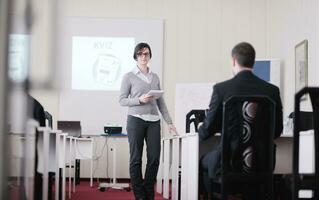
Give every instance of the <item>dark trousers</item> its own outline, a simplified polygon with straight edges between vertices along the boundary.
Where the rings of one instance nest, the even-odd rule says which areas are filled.
[[[203,198],[204,200],[213,199],[212,182],[208,174],[208,165],[209,165],[208,161],[207,156],[203,156],[200,160],[199,165],[199,192],[200,190],[199,196],[201,192],[202,195],[203,193]],[[200,198],[201,197],[197,198],[200,199]],[[209,197],[210,195],[210,199]]]
[[[130,149],[130,173],[131,181],[134,193],[136,199],[141,199],[154,200],[154,183],[155,183],[158,170],[160,154],[160,121],[153,122],[145,121],[139,118],[131,116],[128,116],[127,123],[127,130]],[[143,181],[142,174],[142,157],[144,141],[144,139],[146,143],[147,163],[144,179]]]

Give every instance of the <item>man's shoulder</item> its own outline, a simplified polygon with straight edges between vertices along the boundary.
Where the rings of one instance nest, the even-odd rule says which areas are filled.
[[[33,99],[33,104],[35,108],[39,109],[43,109],[43,107],[40,102],[35,99]]]
[[[279,87],[278,87],[275,85],[259,78],[260,84],[262,86],[265,88],[268,88],[273,91],[279,91]]]
[[[262,94],[266,94],[270,95],[279,94],[280,92],[279,88],[277,86],[263,80],[257,77],[252,77],[249,79],[238,79],[234,77],[234,78],[229,79],[218,83],[214,85],[214,90],[215,90],[220,94],[231,95],[246,94],[247,92],[251,93]],[[243,91],[242,88],[246,88]]]
[[[234,82],[233,78],[226,80],[215,84],[214,87],[217,88],[223,88],[229,85],[235,84],[232,82]]]

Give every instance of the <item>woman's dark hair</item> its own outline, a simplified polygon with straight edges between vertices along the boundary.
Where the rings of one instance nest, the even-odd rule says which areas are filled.
[[[150,58],[152,58],[152,54],[150,46],[146,43],[140,43],[136,45],[133,56],[134,60],[137,60],[137,56],[139,52],[145,48],[149,49],[150,54]]]
[[[232,49],[232,57],[235,58],[240,66],[249,68],[253,68],[253,66],[255,62],[255,51],[252,45],[246,42],[242,42],[238,44]]]

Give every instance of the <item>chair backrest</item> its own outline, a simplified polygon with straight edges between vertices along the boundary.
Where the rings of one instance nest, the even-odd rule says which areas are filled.
[[[223,111],[222,145],[222,178],[232,174],[247,175],[252,174],[256,175],[262,173],[268,173],[272,174],[273,168],[274,144],[275,110],[275,104],[272,100],[265,96],[233,96],[224,102]]]
[[[300,174],[299,173],[299,140],[300,142],[299,134],[301,131],[306,130],[312,129],[314,130],[315,158],[315,175],[319,177],[319,152],[319,138],[319,88],[311,87],[306,87],[302,89],[295,95],[294,118],[294,136],[293,157],[293,171],[294,175]],[[305,98],[303,97],[308,94],[309,94],[310,99],[312,107],[312,112],[309,112],[308,115],[310,114],[312,115],[308,117],[307,127],[305,128],[302,122],[303,113],[300,109],[300,102]]]
[[[186,118],[186,133],[190,133],[190,129],[192,122],[194,125],[195,132],[199,131],[198,130],[198,127],[199,123],[204,121],[206,113],[206,111],[204,110],[200,110],[194,109],[196,110],[191,110],[191,111],[187,113]]]
[[[75,158],[78,159],[93,159],[94,149],[94,142],[93,138],[75,138],[74,149]]]

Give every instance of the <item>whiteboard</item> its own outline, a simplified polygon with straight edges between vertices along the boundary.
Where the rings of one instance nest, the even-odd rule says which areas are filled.
[[[184,135],[186,132],[185,128],[186,124],[186,114],[190,111],[194,109],[208,109],[209,104],[213,90],[213,87],[215,83],[178,83],[177,85],[176,83],[175,98],[175,121],[177,130],[180,135]]]

